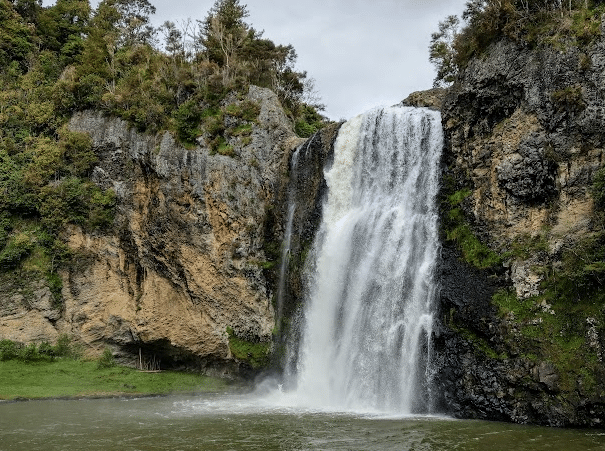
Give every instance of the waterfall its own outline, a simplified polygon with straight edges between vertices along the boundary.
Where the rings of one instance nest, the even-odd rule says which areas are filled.
[[[323,210],[322,222],[310,258],[304,327],[296,375],[296,397],[305,405],[339,410],[405,413],[425,412],[429,409],[430,375],[430,341],[435,290],[434,272],[439,247],[435,198],[438,188],[438,168],[442,145],[442,132],[439,113],[423,109],[404,107],[391,107],[370,111],[343,124],[336,140],[334,162],[325,172],[328,194]]]
[[[283,309],[286,284],[286,277],[289,260],[290,249],[294,214],[296,210],[296,204],[291,192],[288,193],[288,213],[282,248],[281,259],[278,284],[276,322],[281,329],[281,322],[283,315]],[[295,173],[297,168],[298,156],[301,148],[299,146],[292,154],[290,173]]]

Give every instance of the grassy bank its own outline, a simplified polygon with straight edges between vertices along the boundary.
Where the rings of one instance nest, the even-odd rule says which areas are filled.
[[[0,361],[0,400],[70,397],[159,394],[210,391],[223,390],[228,383],[221,380],[190,373],[167,371],[156,373],[144,373],[127,367],[115,366],[100,369],[97,362],[77,360],[67,358],[46,362],[25,362],[17,360]]]

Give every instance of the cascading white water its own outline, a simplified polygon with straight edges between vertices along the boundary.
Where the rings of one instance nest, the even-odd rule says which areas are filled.
[[[328,187],[328,198],[324,206],[322,222],[314,247],[305,319],[296,377],[296,399],[308,406],[340,410],[410,413],[426,408],[426,375],[432,320],[432,305],[435,292],[434,270],[438,251],[437,216],[435,198],[438,188],[438,168],[442,145],[442,132],[439,113],[423,109],[392,107],[373,110],[344,123],[337,138],[333,165],[325,174]]]
[[[281,322],[283,314],[283,310],[286,274],[288,266],[292,232],[294,215],[296,208],[296,204],[292,197],[291,191],[288,195],[288,213],[282,248],[281,260],[278,285],[277,298],[277,305],[276,320],[279,327],[281,327]],[[291,163],[291,172],[296,172],[298,159],[298,155],[302,147],[298,147],[292,154]]]
[[[291,199],[289,203],[287,222],[282,247],[281,261],[278,284],[277,299],[277,309],[276,316],[277,324],[281,326],[281,321],[283,314],[284,295],[286,274],[288,266],[290,250],[294,213],[296,209],[296,205]]]

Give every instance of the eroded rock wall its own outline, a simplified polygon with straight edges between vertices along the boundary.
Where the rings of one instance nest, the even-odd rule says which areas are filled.
[[[252,129],[248,137],[234,136],[229,143],[234,149],[234,156],[213,155],[204,145],[185,150],[167,133],[156,136],[139,133],[124,121],[89,111],[76,114],[69,123],[70,129],[90,134],[99,162],[92,175],[92,180],[104,188],[112,188],[117,196],[116,216],[112,229],[106,233],[89,233],[72,226],[64,234],[69,247],[75,253],[77,263],[62,272],[64,305],[61,311],[43,307],[22,308],[26,323],[40,323],[34,331],[2,335],[23,342],[47,340],[53,342],[59,333],[67,333],[84,346],[89,354],[99,354],[107,345],[125,361],[137,359],[139,353],[164,359],[163,365],[184,365],[237,373],[239,364],[231,354],[226,329],[231,327],[238,338],[252,342],[270,343],[274,325],[273,286],[267,282],[263,268],[266,264],[265,240],[268,212],[275,202],[280,181],[286,171],[289,155],[302,140],[297,138],[274,93],[265,89],[251,87],[246,99],[260,105],[259,120],[247,122]],[[19,331],[19,325],[9,323],[4,311],[0,329]],[[226,116],[225,121],[237,122],[242,119]],[[233,98],[234,104],[246,100]]]
[[[440,274],[442,282],[438,332],[436,342],[441,407],[457,416],[556,425],[596,426],[605,424],[605,381],[601,349],[603,345],[603,307],[589,300],[575,301],[557,293],[555,274],[563,273],[568,253],[583,252],[579,244],[598,235],[603,227],[595,210],[591,187],[596,172],[603,166],[605,135],[605,39],[600,39],[581,51],[573,46],[564,51],[553,48],[530,49],[504,40],[493,45],[481,58],[473,59],[449,92],[441,108],[445,134],[443,211],[446,216],[457,191],[459,206],[472,233],[500,257],[502,263],[485,269],[474,269],[454,242],[445,239]],[[506,296],[504,308],[493,300],[496,293]]]

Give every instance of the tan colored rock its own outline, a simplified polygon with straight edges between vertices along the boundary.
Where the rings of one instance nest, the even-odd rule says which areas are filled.
[[[44,313],[37,310],[32,310],[13,315],[0,317],[0,338],[22,343],[36,343],[47,342],[52,343],[56,341],[59,334],[48,318],[44,316]]]
[[[265,222],[268,210],[273,203],[292,148],[300,144],[275,94],[265,89],[251,87],[248,98],[261,106],[258,122],[253,123],[249,141],[237,136],[230,138],[236,157],[213,155],[203,146],[188,150],[178,145],[168,132],[154,136],[138,133],[124,121],[94,112],[78,112],[69,123],[70,129],[89,133],[100,160],[91,177],[100,186],[113,189],[117,196],[116,218],[110,233],[87,233],[73,225],[65,231],[64,238],[77,257],[77,263],[62,273],[64,306],[62,314],[51,308],[50,293],[45,286],[40,287],[28,305],[17,292],[0,305],[0,338],[8,338],[25,343],[43,339],[55,341],[59,333],[66,333],[84,345],[88,355],[99,355],[107,345],[122,358],[136,360],[140,347],[143,353],[157,353],[177,364],[197,362],[203,367],[233,365],[226,330],[230,326],[241,339],[270,342],[274,321],[271,286],[266,281],[260,264],[268,259],[264,251]]]
[[[404,106],[423,107],[440,111],[447,92],[447,90],[443,88],[434,88],[428,90],[412,92],[407,98],[402,101],[400,105]]]

